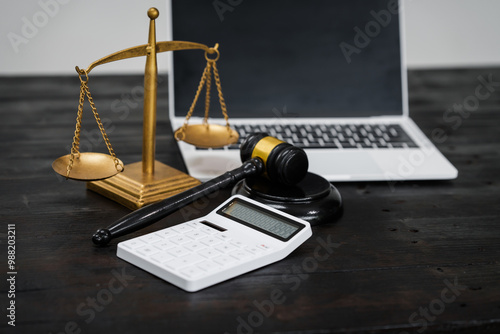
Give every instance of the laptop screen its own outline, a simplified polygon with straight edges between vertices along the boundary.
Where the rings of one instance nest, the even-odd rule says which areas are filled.
[[[221,56],[217,63],[224,96],[230,118],[359,117],[390,115],[403,115],[399,18],[396,0],[317,0],[303,1],[184,0],[172,2],[172,39],[196,42],[212,46],[218,43]],[[185,117],[195,95],[206,62],[202,50],[174,52],[175,117]],[[222,117],[219,105],[216,86],[212,83],[210,116],[214,118]],[[194,115],[203,117],[205,93],[201,93]]]

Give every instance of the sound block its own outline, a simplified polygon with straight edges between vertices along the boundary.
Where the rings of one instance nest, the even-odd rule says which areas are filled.
[[[341,196],[337,189],[325,179],[317,174],[307,173],[304,179],[294,186],[286,186],[274,183],[263,177],[248,178],[237,183],[232,190],[232,195],[239,194],[245,196],[302,219],[308,221],[312,226],[336,221],[342,214],[343,208]]]

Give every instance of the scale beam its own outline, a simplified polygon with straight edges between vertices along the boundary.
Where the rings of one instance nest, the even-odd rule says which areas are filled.
[[[100,65],[120,60],[144,56],[147,56],[149,44],[141,45],[121,50],[100,59],[90,64],[85,71],[88,74],[91,70]],[[198,43],[183,41],[164,41],[156,43],[156,53],[160,53],[170,51],[190,50],[197,49],[203,50],[212,55],[217,47],[211,48],[206,45]],[[79,74],[85,74],[77,65],[76,69]]]

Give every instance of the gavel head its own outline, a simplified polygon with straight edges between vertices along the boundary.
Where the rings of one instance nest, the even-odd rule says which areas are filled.
[[[303,179],[307,173],[308,167],[308,159],[306,154],[302,149],[282,141],[276,138],[272,137],[265,133],[254,133],[245,138],[240,147],[240,156],[243,163],[252,158],[259,158],[263,161],[265,170],[264,174],[269,180],[287,185],[294,185]]]

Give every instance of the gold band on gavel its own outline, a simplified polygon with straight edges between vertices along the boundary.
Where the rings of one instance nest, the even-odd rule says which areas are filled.
[[[262,138],[255,146],[255,147],[252,152],[251,158],[255,158],[256,157],[260,158],[264,162],[264,166],[266,166],[267,160],[271,152],[275,147],[284,142],[274,137],[269,136]]]

